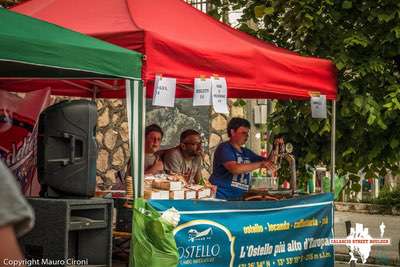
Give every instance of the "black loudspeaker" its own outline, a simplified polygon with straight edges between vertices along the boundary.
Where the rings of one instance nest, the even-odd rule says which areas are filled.
[[[101,199],[97,198],[87,199],[61,199],[39,198],[27,198],[35,213],[35,224],[33,229],[28,233],[19,239],[20,244],[26,258],[32,260],[33,264],[28,266],[64,266],[68,267],[87,266],[112,266],[111,258],[112,248],[112,219],[113,201],[110,199]]]
[[[97,108],[95,102],[86,100],[76,100],[72,101],[64,101],[49,107],[42,112],[39,119],[38,138],[38,177],[41,188],[40,196],[45,197],[89,198],[94,196],[96,185],[96,172],[97,146],[95,137],[97,118]]]

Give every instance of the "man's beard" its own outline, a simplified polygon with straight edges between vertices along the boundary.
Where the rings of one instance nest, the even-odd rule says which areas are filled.
[[[154,148],[152,147],[148,150],[151,152],[148,152],[152,154],[158,151],[158,148]]]
[[[187,155],[188,154],[190,156],[194,157],[199,155],[197,151],[188,151]]]

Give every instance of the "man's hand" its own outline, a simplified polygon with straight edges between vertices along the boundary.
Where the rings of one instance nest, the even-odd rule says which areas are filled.
[[[276,171],[276,169],[277,169],[275,164],[271,161],[262,161],[261,166],[261,168],[265,168],[271,171],[272,172]]]
[[[164,165],[161,159],[159,158],[157,158],[152,166],[145,170],[145,174],[156,174],[160,173],[164,171]]]
[[[283,137],[278,137],[280,138],[276,138],[274,141],[274,144],[277,145],[279,145],[284,144],[284,140]]]
[[[204,179],[205,185],[205,187],[207,187],[211,189],[211,196],[214,197],[215,197],[217,190],[217,186],[210,183],[211,182],[207,179]]]
[[[159,158],[158,157],[152,167],[153,171],[158,172],[160,172],[164,170],[164,165],[161,159]]]

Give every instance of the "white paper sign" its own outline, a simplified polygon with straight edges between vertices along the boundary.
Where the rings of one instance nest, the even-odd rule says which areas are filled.
[[[227,102],[227,86],[226,79],[223,77],[213,77],[211,78],[212,90],[212,101],[213,107],[215,112],[220,113],[229,113]]]
[[[212,104],[211,99],[211,91],[212,87],[211,83],[211,79],[207,79],[195,78],[194,85],[193,106],[209,106]]]
[[[326,97],[325,95],[321,95],[319,96],[312,96],[311,99],[311,104],[312,118],[327,118],[326,103]]]
[[[164,77],[156,76],[155,83],[154,87],[153,100],[152,104],[155,106],[174,107],[176,88],[176,79],[174,78],[168,78]]]

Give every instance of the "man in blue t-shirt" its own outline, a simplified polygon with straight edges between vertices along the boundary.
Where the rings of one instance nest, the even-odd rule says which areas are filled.
[[[233,118],[228,122],[227,132],[229,137],[229,141],[221,143],[217,148],[214,154],[213,167],[213,172],[209,179],[212,184],[217,186],[217,190],[216,197],[221,199],[232,200],[241,200],[244,194],[249,190],[251,179],[251,171],[261,168],[266,168],[273,171],[275,168],[274,164],[263,157],[259,156],[249,149],[243,147],[249,137],[250,123],[246,119],[240,118]]]

